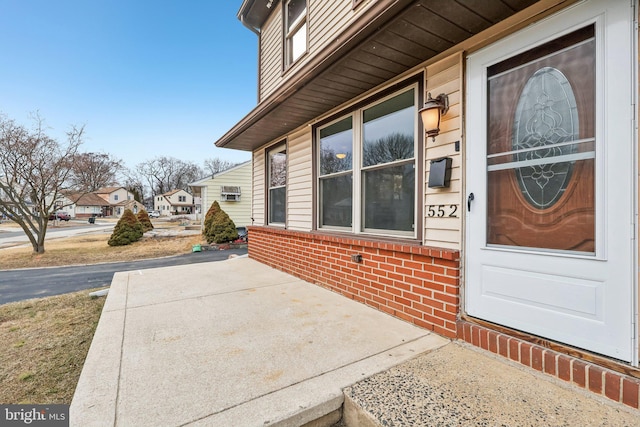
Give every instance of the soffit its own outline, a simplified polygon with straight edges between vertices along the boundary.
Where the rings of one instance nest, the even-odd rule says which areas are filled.
[[[297,75],[267,98],[216,142],[216,146],[250,151],[286,134],[296,128],[355,98],[471,37],[533,4],[537,0],[429,0],[407,1],[399,0],[378,2],[360,21],[368,24],[356,29],[352,28],[334,40],[347,40],[340,44],[334,43],[298,71]]]

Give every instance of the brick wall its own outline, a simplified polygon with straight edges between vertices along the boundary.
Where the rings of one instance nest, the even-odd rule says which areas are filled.
[[[249,227],[249,257],[307,281],[332,290],[350,298],[402,319],[450,338],[457,337],[457,317],[460,310],[459,251],[382,241],[285,230],[268,227]],[[351,255],[362,255],[362,262],[354,262]]]
[[[513,361],[568,382],[589,391],[634,408],[638,409],[640,405],[640,380],[632,376],[603,367],[591,362],[513,337],[476,324],[465,321],[460,321],[458,327],[458,338],[478,347],[509,359]]]

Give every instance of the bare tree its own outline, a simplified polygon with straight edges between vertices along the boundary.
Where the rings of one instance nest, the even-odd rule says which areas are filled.
[[[174,189],[181,189],[188,190],[188,184],[200,178],[203,174],[202,169],[196,164],[191,162],[187,162],[171,157],[162,156],[151,160],[148,160],[137,165],[136,172],[146,180],[152,194],[163,194]]]
[[[63,144],[45,134],[43,127],[43,120],[38,116],[34,117],[35,124],[33,129],[27,129],[4,116],[0,116],[0,213],[13,219],[23,230],[31,242],[34,253],[40,254],[45,252],[45,238],[49,216],[57,208],[56,203],[70,175],[79,146],[82,144],[83,128],[72,127],[67,133],[67,143]]]
[[[221,158],[215,157],[217,158],[212,158],[204,160],[204,169],[206,173],[212,176],[218,173],[237,165],[239,163],[234,163],[230,161],[219,159]]]
[[[414,141],[412,135],[408,135],[396,132],[374,141],[365,141],[363,157],[363,162],[364,166],[368,166],[391,162],[410,158],[414,156]]]
[[[76,157],[70,178],[70,186],[77,190],[87,192],[95,191],[101,188],[117,184],[117,175],[125,169],[122,160],[116,158],[109,154],[103,153],[79,153]]]
[[[146,185],[144,184],[145,178],[135,169],[124,168],[121,172],[121,177],[120,182],[125,188],[133,193],[139,197],[135,199],[145,204],[149,202],[148,198],[151,198],[151,195],[147,196]],[[152,205],[152,199],[151,202]]]

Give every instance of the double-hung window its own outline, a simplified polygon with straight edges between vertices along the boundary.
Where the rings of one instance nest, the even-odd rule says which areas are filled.
[[[281,143],[267,151],[268,173],[268,224],[284,225],[286,220],[286,191],[287,169],[287,160],[286,143]]]
[[[285,36],[286,66],[292,65],[295,61],[307,51],[307,0],[288,0],[285,4]]]
[[[318,227],[352,232],[416,237],[416,223],[417,219],[416,202],[417,195],[416,176],[418,141],[417,107],[418,103],[418,85],[413,86],[391,95],[339,118],[316,130],[318,171]]]

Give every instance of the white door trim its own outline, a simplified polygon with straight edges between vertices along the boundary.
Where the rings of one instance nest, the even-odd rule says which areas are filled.
[[[624,360],[638,365],[638,340],[636,326],[638,322],[637,251],[638,185],[636,105],[637,96],[637,61],[635,17],[629,3],[618,1],[591,0],[574,5],[469,56],[467,64],[466,167],[466,194],[474,193],[475,199],[466,214],[465,235],[465,309],[468,314]],[[591,23],[596,24],[596,154],[596,255],[560,254],[547,251],[494,248],[486,246],[486,122],[487,67]],[[525,294],[531,289],[519,283],[544,283],[543,289],[552,292],[555,285],[593,300],[570,301],[557,318],[551,315],[546,327],[542,318],[511,322],[512,317],[518,317],[519,301],[506,306],[504,315],[494,315],[493,311],[501,305],[492,303],[504,297],[492,278],[498,277],[520,286]],[[619,309],[593,307],[592,314],[585,315],[585,324],[596,337],[574,337],[576,330],[556,331],[558,319],[573,317],[571,310],[579,311],[594,301],[606,303],[614,298]],[[555,310],[550,296],[549,304],[537,302],[538,315]],[[523,255],[534,257],[544,268],[521,265]],[[594,346],[613,333],[619,345]],[[524,276],[510,276],[517,270],[506,268],[515,266]],[[622,196],[615,189],[625,185]],[[572,270],[571,274],[565,275],[568,264]],[[607,64],[622,64],[615,67]]]

